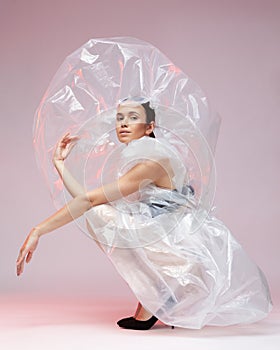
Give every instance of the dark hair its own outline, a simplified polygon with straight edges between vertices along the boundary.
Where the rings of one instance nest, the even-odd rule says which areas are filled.
[[[146,114],[146,123],[148,124],[152,122],[153,121],[155,121],[155,113],[154,108],[153,110],[150,106],[150,102],[148,101],[149,102],[142,103],[140,104],[144,107]],[[155,138],[155,136],[153,132],[152,132],[148,135],[151,137]]]

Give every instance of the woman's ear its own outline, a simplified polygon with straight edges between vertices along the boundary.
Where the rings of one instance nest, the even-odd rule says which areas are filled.
[[[150,122],[150,123],[146,125],[146,130],[145,134],[148,136],[151,132],[152,133],[155,127],[155,122],[154,121]]]

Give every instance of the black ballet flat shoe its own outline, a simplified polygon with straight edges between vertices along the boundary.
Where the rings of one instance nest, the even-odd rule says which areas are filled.
[[[145,321],[136,320],[134,317],[126,318],[128,319],[123,319],[117,322],[119,326],[126,329],[143,330],[147,330],[151,328],[156,322],[158,319],[154,316],[151,317],[151,318]]]
[[[121,327],[123,323],[125,323],[129,320],[134,319],[134,317],[132,316],[130,317],[124,318],[119,320],[118,322],[117,320],[117,324]]]

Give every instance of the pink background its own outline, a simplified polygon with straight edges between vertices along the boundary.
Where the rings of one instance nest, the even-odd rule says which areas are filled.
[[[32,261],[20,278],[15,275],[15,263],[19,249],[30,229],[55,211],[48,192],[36,165],[32,144],[32,129],[34,112],[52,77],[66,56],[91,38],[123,36],[133,36],[150,42],[157,47],[188,75],[198,83],[208,96],[211,103],[223,118],[216,150],[217,188],[215,200],[216,216],[223,220],[248,253],[262,269],[268,278],[274,301],[280,296],[279,245],[280,240],[278,227],[280,190],[279,171],[280,49],[279,45],[280,29],[280,2],[271,0],[205,1],[124,0],[82,1],[65,0],[57,1],[20,1],[2,0],[0,4],[1,70],[0,74],[1,94],[1,225],[0,294],[87,296],[118,296],[133,299],[132,293],[107,258],[94,243],[79,231],[74,222],[43,237],[40,242]]]

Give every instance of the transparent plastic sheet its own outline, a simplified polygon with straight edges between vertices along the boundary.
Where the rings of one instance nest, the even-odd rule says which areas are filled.
[[[208,100],[202,90],[164,55],[149,43],[133,38],[111,38],[107,39],[92,39],[68,57],[55,75],[36,112],[34,126],[34,143],[38,164],[43,173],[55,205],[59,208],[72,198],[66,191],[52,163],[52,155],[56,143],[67,131],[80,136],[80,140],[65,161],[66,166],[78,181],[88,189],[93,189],[114,180],[135,164],[147,158],[161,162],[167,156],[176,176],[171,180],[178,191],[171,191],[153,186],[146,186],[138,193],[110,203],[94,207],[76,221],[81,230],[96,241],[111,260],[120,274],[126,281],[142,305],[167,324],[190,328],[200,328],[207,324],[222,325],[254,322],[266,316],[271,308],[269,289],[261,270],[252,262],[224,224],[210,214],[215,191],[215,166],[213,157],[221,119],[210,107]],[[117,140],[115,129],[115,118],[118,101],[131,96],[140,96],[149,100],[156,113],[155,139],[144,137],[124,145]],[[185,194],[186,184],[194,188],[194,195]]]
[[[272,307],[269,289],[263,273],[249,257],[224,224],[216,218],[208,214],[205,208],[199,206],[192,193],[184,194],[180,191],[161,188],[151,184],[140,189],[138,199],[130,198],[118,200],[109,204],[104,204],[94,207],[85,213],[89,226],[89,230],[118,271],[128,284],[142,305],[162,321],[167,324],[188,328],[198,329],[206,325],[226,325],[255,322],[265,317]],[[130,143],[121,151],[120,164],[124,164],[129,168],[146,156],[150,159],[160,161],[165,151],[166,145],[162,141],[145,136]],[[180,188],[180,184],[184,175],[181,168],[181,161],[177,161],[174,153],[168,152],[175,173],[180,175],[173,178],[176,188]]]
[[[67,131],[82,137],[66,161],[67,167],[85,187],[90,189],[101,185],[101,175],[107,156],[115,149],[121,147],[114,130],[116,109],[118,101],[129,96],[146,96],[156,110],[156,127],[155,134],[157,138],[162,137],[177,148],[187,170],[188,182],[193,186],[200,205],[207,209],[211,208],[215,190],[215,169],[213,156],[221,120],[217,113],[211,110],[207,98],[198,85],[177,67],[164,55],[149,43],[133,38],[111,38],[109,39],[92,39],[66,58],[51,82],[36,112],[34,126],[34,144],[38,165],[42,171],[57,209],[71,198],[65,191],[51,160],[54,147],[59,138]],[[115,174],[114,165],[109,173]],[[83,227],[82,220],[76,220]]]

